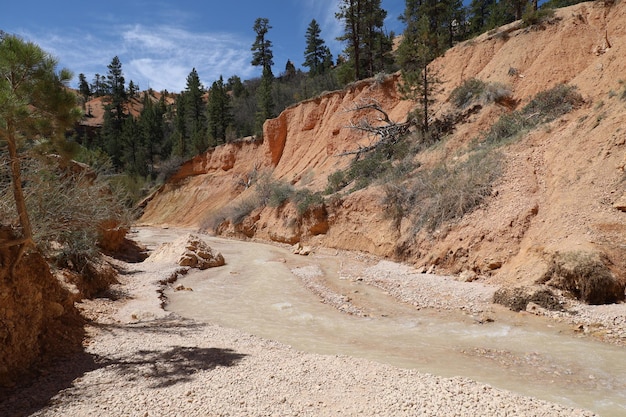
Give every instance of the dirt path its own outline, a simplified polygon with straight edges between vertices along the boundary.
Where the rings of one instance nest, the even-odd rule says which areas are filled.
[[[282,344],[248,335],[239,331],[180,318],[161,309],[157,293],[159,282],[175,273],[177,266],[168,261],[125,265],[126,271],[114,293],[124,296],[117,300],[101,299],[85,302],[81,308],[93,321],[88,330],[91,337],[83,355],[65,364],[34,386],[0,404],[0,415],[69,416],[354,416],[480,416],[590,416],[594,414],[517,395],[463,378],[444,378],[345,356],[325,356],[300,352]],[[153,234],[151,238],[154,242],[166,236]],[[48,399],[46,407],[37,405]]]

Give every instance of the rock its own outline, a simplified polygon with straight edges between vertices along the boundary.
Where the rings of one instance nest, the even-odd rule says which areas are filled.
[[[478,277],[478,276],[474,271],[468,270],[464,270],[457,278],[457,280],[463,282],[471,282],[475,281]]]
[[[293,252],[294,254],[298,254],[303,256],[307,256],[312,252],[312,248],[309,246],[303,246],[300,241],[293,246]]]
[[[225,264],[225,261],[221,253],[216,252],[197,236],[192,234],[190,234],[185,244],[185,252],[179,257],[178,264],[181,266],[185,266],[193,268],[197,268],[202,270],[213,267],[221,266]]]
[[[295,254],[299,254],[301,249],[302,249],[302,244],[299,242],[292,246],[292,252]]]
[[[491,270],[489,271],[495,270],[501,268],[503,264],[501,261],[495,260],[488,260],[486,263],[487,270]]]
[[[618,210],[624,212],[626,212],[626,195],[624,195],[613,204],[613,207]]]

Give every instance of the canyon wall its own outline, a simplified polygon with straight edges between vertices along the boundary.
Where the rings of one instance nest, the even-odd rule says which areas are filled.
[[[292,204],[254,209],[239,228],[219,222],[221,210],[254,195],[253,181],[261,175],[291,183],[296,189],[324,190],[329,175],[348,166],[353,157],[340,154],[368,144],[375,139],[348,127],[351,121],[367,115],[348,111],[366,100],[376,100],[394,121],[403,122],[414,105],[402,99],[398,91],[399,75],[358,82],[342,91],[328,93],[289,108],[265,124],[263,140],[244,140],[217,148],[190,161],[147,203],[141,223],[199,228],[228,235],[366,251],[377,255],[399,258],[425,268],[454,273],[468,272],[491,282],[516,285],[533,282],[545,273],[555,253],[575,251],[601,253],[613,270],[623,277],[626,241],[626,214],[621,203],[625,198],[626,130],[626,89],[626,4],[608,7],[597,3],[584,3],[558,10],[554,18],[540,25],[524,28],[517,22],[455,46],[432,64],[442,82],[435,105],[435,118],[453,111],[448,96],[453,89],[471,77],[507,86],[513,94],[506,106],[490,103],[458,124],[454,132],[436,146],[416,156],[416,162],[424,166],[447,161],[452,162],[503,114],[528,102],[535,94],[563,83],[575,86],[586,102],[581,108],[531,132],[501,150],[504,157],[504,174],[494,185],[492,194],[477,210],[435,231],[423,231],[415,236],[406,220],[399,224],[388,215],[381,183],[353,193],[328,197],[323,208],[301,218]]]

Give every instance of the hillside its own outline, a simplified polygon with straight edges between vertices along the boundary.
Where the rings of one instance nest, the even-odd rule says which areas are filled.
[[[558,10],[551,21],[524,29],[517,22],[458,45],[431,64],[443,82],[434,107],[441,118],[453,108],[448,98],[453,89],[473,77],[489,83],[502,83],[513,92],[507,106],[486,103],[456,126],[455,132],[439,143],[415,155],[415,163],[425,169],[443,161],[453,165],[482,133],[495,123],[501,115],[523,107],[536,94],[562,83],[575,86],[585,101],[583,106],[531,132],[499,149],[504,157],[503,173],[492,187],[490,195],[477,210],[432,231],[425,229],[416,234],[408,218],[394,221],[384,203],[385,188],[381,183],[349,194],[341,193],[327,198],[324,205],[299,217],[294,204],[257,208],[239,225],[224,220],[224,211],[231,211],[255,193],[254,180],[263,175],[292,184],[296,189],[325,190],[329,175],[350,165],[351,157],[338,155],[374,140],[347,126],[356,115],[348,110],[362,100],[376,99],[394,121],[404,121],[413,104],[402,100],[398,90],[399,75],[356,83],[343,91],[332,92],[288,108],[275,119],[265,122],[263,141],[245,140],[225,145],[187,162],[180,171],[147,202],[141,224],[197,227],[227,235],[364,251],[406,261],[428,269],[459,274],[497,284],[518,285],[532,284],[554,266],[560,252],[597,257],[621,280],[626,279],[626,172],[626,132],[622,129],[626,121],[626,58],[626,3],[605,7],[603,3],[584,3]]]

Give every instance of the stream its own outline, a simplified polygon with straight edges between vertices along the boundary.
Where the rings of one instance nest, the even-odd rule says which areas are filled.
[[[603,416],[626,416],[626,349],[592,340],[574,333],[569,326],[539,317],[502,311],[492,316],[495,321],[481,324],[469,315],[454,311],[418,310],[395,300],[383,291],[358,281],[342,279],[338,273],[341,257],[308,258],[293,254],[287,249],[265,244],[235,241],[203,236],[212,248],[222,253],[228,263],[224,266],[201,271],[194,270],[176,282],[193,291],[166,290],[167,309],[182,316],[237,329],[261,337],[278,341],[303,351],[321,354],[355,356],[404,368],[410,368],[446,377],[464,376],[499,388],[569,406],[591,410]],[[349,315],[321,302],[319,298],[303,286],[302,281],[291,272],[292,268],[313,264],[320,268],[329,287],[340,290],[342,294],[353,294],[369,313],[367,317]],[[167,235],[175,232],[166,230],[152,242],[156,244],[169,240]]]

